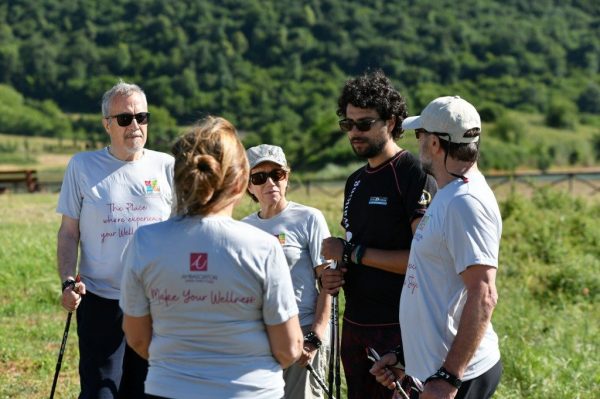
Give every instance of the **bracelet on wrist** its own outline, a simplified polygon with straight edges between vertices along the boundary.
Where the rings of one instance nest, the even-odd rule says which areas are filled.
[[[444,367],[440,367],[433,375],[426,379],[425,384],[432,380],[441,379],[458,389],[462,386],[462,380],[456,376],[447,371]]]
[[[73,290],[75,287],[76,282],[75,279],[69,278],[67,280],[63,281],[62,286],[62,291],[60,292],[64,292],[64,291],[67,287],[71,287]]]
[[[354,263],[358,265],[362,265],[362,259],[364,254],[366,250],[366,247],[360,244],[356,246],[355,249],[353,253],[354,257]]]
[[[317,349],[321,347],[322,343],[322,342],[319,337],[318,337],[314,331],[309,331],[304,337],[304,342],[309,343],[315,346]]]
[[[349,264],[352,262],[351,257],[352,259],[352,254],[356,246],[356,245],[349,242],[343,239],[338,237],[338,238],[342,243],[343,245],[342,262]]]

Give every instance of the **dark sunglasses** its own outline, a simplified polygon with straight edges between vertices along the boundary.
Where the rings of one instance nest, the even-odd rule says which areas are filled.
[[[132,122],[134,117],[139,125],[144,125],[149,122],[150,112],[141,112],[134,115],[130,113],[124,113],[107,117],[110,118],[115,118],[119,126],[124,127],[129,126]]]
[[[423,129],[416,129],[415,132],[415,136],[417,140],[419,139],[421,134],[429,134],[429,132]]]
[[[275,169],[269,172],[258,172],[250,175],[250,182],[254,185],[262,185],[270,178],[275,182],[281,181],[287,176],[287,172],[283,169]]]
[[[339,126],[342,131],[347,132],[351,131],[354,126],[360,131],[364,132],[369,131],[372,127],[375,122],[383,120],[379,118],[369,118],[357,120],[356,121],[348,118],[339,120]]]

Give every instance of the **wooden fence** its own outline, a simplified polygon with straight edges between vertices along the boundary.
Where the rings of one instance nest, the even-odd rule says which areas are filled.
[[[572,194],[592,196],[600,193],[600,170],[595,171],[577,172],[563,172],[535,173],[531,172],[523,173],[519,172],[506,174],[486,174],[486,179],[494,191],[499,194],[503,194],[509,191],[532,192],[541,187],[554,187],[565,190]],[[345,180],[326,181],[318,180],[305,180],[299,179],[292,175],[292,180],[289,187],[289,192],[297,192],[302,191],[308,196],[322,194],[333,196],[339,196],[343,195]],[[39,181],[39,186],[42,191],[51,192],[59,192],[61,181]]]
[[[486,174],[486,179],[491,188],[497,193],[502,194],[508,191],[512,191],[531,192],[542,187],[555,187],[559,189],[564,189],[573,194],[584,195],[594,195],[600,193],[600,170],[595,171],[577,172],[550,172],[544,173],[540,172],[536,173],[532,172],[519,172],[503,174],[496,173],[490,174]],[[344,188],[344,180],[333,181],[301,180],[298,179],[291,182],[289,190],[294,191],[302,190],[309,196],[316,193],[322,193],[333,196],[342,195]]]

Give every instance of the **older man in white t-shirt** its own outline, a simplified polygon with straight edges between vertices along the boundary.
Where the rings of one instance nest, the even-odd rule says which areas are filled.
[[[126,346],[122,329],[122,313],[118,303],[123,265],[124,250],[138,227],[165,220],[170,217],[172,205],[173,156],[145,149],[149,116],[147,101],[144,93],[137,85],[125,83],[121,81],[104,94],[102,105],[104,127],[110,138],[110,145],[100,150],[76,154],[69,163],[64,177],[57,210],[63,216],[58,235],[58,270],[62,283],[62,306],[70,312],[77,310],[77,330],[79,338],[80,362],[79,366],[81,393],[79,398],[143,398],[143,383],[147,370],[147,363]],[[81,282],[75,285],[75,275],[80,274]],[[77,266],[78,252],[82,255]]]

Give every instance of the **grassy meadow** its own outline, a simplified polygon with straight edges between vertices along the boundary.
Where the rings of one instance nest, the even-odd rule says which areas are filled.
[[[495,398],[600,398],[600,373],[596,367],[600,340],[600,311],[596,306],[600,288],[600,195],[593,195],[589,186],[577,185],[573,191],[583,195],[573,198],[565,184],[555,190],[531,187],[515,183],[497,187],[504,223],[498,284],[500,299],[492,321],[500,338],[505,374]],[[57,202],[56,185],[43,185],[60,181],[71,153],[84,149],[84,143],[37,137],[0,135],[0,170],[35,168],[45,192],[37,194],[16,194],[9,191],[0,197],[0,398],[46,398],[49,394],[67,314],[59,307],[60,283],[56,270],[56,234],[61,218],[54,211]],[[342,205],[341,183],[312,185],[310,189],[295,179],[288,198],[321,209],[327,218],[332,234],[341,235],[339,222]],[[76,324],[73,320],[56,394],[56,398],[76,398],[79,391],[77,365],[78,358]],[[526,127],[522,144],[527,145],[547,139],[558,143],[565,131],[544,127],[541,117],[510,113]],[[354,164],[343,167],[328,166],[314,176],[293,175],[293,179],[346,177]],[[595,131],[591,126],[578,126],[575,136],[584,141],[589,141]],[[580,151],[579,167],[591,166],[592,150],[589,145]],[[246,199],[235,212],[237,218],[254,211],[257,205]],[[398,144],[416,152],[416,142],[409,133]],[[552,169],[570,167],[557,151],[558,164]],[[536,169],[533,163],[520,168]],[[483,128],[491,130],[494,124]]]
[[[504,221],[504,233],[501,248],[501,264],[498,277],[499,303],[492,321],[500,338],[505,373],[495,398],[600,398],[600,373],[597,367],[600,337],[599,325],[600,310],[597,306],[600,286],[600,201],[583,200],[558,191],[540,190],[531,197],[509,196],[500,203]],[[66,317],[59,305],[60,284],[55,265],[56,233],[61,218],[54,211],[57,200],[57,194],[7,194],[0,197],[0,398],[45,398],[49,395]],[[339,219],[342,197],[340,192],[331,193],[313,189],[309,197],[304,190],[293,190],[289,195],[290,199],[320,208],[325,214],[333,234],[340,234]],[[76,322],[73,322],[56,393],[56,398],[77,398],[78,391]],[[256,209],[248,199],[236,211],[237,218]]]

